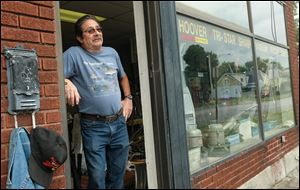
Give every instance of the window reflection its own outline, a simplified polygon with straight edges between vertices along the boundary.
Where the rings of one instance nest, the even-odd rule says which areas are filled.
[[[251,42],[248,37],[201,22],[182,15],[178,13],[177,20],[181,60],[181,66],[183,85],[186,125],[189,151],[190,171],[193,173],[208,165],[229,155],[235,153],[260,141],[260,137],[258,131],[258,121],[257,102],[255,96],[255,86],[254,69],[252,57]]]
[[[286,129],[294,126],[294,117],[292,97],[290,75],[289,69],[288,54],[287,50],[282,48],[277,47],[257,40],[256,45],[258,68],[259,86],[260,92],[262,99],[262,112],[263,126],[265,134],[267,138],[272,136]]]
[[[249,25],[247,11],[247,6],[246,1],[239,1],[241,2],[235,1],[175,1],[186,5],[193,9],[199,10],[203,12],[207,13],[211,15],[227,21],[241,26],[247,29],[249,29]]]
[[[254,29],[254,33],[261,36],[279,43],[286,45],[286,33],[285,29],[284,12],[283,6],[276,2],[270,1],[251,1],[253,24]]]

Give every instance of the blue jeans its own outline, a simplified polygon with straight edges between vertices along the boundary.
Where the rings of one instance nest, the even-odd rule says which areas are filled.
[[[123,188],[123,180],[128,159],[129,141],[128,135],[127,128],[124,116],[120,116],[116,121],[111,122],[95,121],[83,119],[80,121],[82,129],[81,131],[82,135],[83,145],[89,178],[88,189],[119,189]]]

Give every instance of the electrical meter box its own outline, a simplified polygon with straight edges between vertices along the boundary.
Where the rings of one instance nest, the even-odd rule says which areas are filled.
[[[40,85],[38,77],[38,68],[37,55],[35,50],[28,50],[18,46],[15,48],[4,48],[4,53],[6,61],[7,69],[8,96],[9,103],[8,110],[9,113],[15,115],[21,112],[29,112],[38,111],[40,107]]]

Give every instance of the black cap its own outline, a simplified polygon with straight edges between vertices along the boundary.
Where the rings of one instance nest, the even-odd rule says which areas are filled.
[[[53,172],[57,170],[65,161],[67,158],[67,148],[66,143],[62,137],[54,131],[41,127],[37,127],[32,130],[30,135],[31,147],[31,153],[29,161],[29,173],[31,178],[37,183],[45,187],[49,186],[52,180]]]

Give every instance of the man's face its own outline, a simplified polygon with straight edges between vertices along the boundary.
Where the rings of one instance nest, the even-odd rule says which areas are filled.
[[[102,30],[98,23],[96,21],[89,19],[81,26],[83,33],[82,32],[82,37],[77,37],[78,40],[82,43],[82,47],[88,51],[91,52],[99,51],[101,49],[103,42],[103,37]]]

